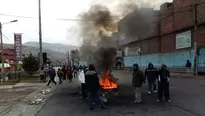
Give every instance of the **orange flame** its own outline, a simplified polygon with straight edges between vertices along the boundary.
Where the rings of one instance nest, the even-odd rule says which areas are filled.
[[[116,79],[111,79],[110,76],[111,78],[110,73],[108,70],[106,74],[100,81],[100,85],[101,85],[103,89],[113,89],[117,88],[116,80],[117,81]]]

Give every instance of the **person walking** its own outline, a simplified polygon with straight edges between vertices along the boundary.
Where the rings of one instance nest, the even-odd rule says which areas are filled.
[[[92,104],[95,99],[102,109],[105,109],[105,106],[101,100],[99,90],[100,89],[100,85],[98,75],[96,71],[95,70],[95,66],[92,64],[89,65],[89,70],[87,71],[85,75],[85,79],[86,89],[88,93],[88,102],[90,110],[93,110],[93,106],[92,105],[94,104]]]
[[[145,71],[145,77],[147,78],[148,84],[149,89],[148,94],[151,94],[152,92],[157,93],[156,82],[156,81],[158,77],[158,71],[155,67],[154,69],[154,66],[151,62],[150,64],[149,62],[148,67]]]
[[[42,65],[40,72],[39,70],[40,76],[40,80],[43,84],[45,76],[45,71],[43,66]]]
[[[57,84],[54,79],[55,79],[56,73],[55,69],[52,67],[54,66],[52,66],[48,73],[49,73],[49,76],[50,80],[48,82],[47,86],[49,86],[52,81],[55,85]]]
[[[84,100],[87,96],[86,91],[85,76],[84,71],[82,66],[80,66],[79,69],[79,73],[78,78],[81,83],[81,91],[82,97]]]
[[[144,81],[145,84],[145,78],[143,72],[139,70],[139,68],[138,64],[134,64],[133,67],[133,74],[132,85],[134,89],[135,97],[135,101],[132,103],[137,104],[142,103],[141,90],[141,88]]]
[[[67,68],[65,64],[62,69],[63,73],[63,80],[66,80]]]
[[[63,72],[60,68],[59,68],[57,72],[57,76],[59,77],[59,84],[62,84]]]
[[[72,82],[73,75],[73,71],[72,71],[71,67],[68,66],[67,73],[66,72],[67,76],[68,80],[69,78],[69,82]]]
[[[73,75],[75,79],[77,76],[77,67],[75,65],[73,68]]]
[[[164,97],[167,102],[171,102],[170,98],[169,83],[170,73],[168,69],[167,71],[167,66],[164,64],[163,63],[160,70],[159,70],[158,85],[158,98],[157,102],[161,102],[163,98],[164,95]]]

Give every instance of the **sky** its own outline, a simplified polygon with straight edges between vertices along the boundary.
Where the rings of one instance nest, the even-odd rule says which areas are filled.
[[[88,10],[90,5],[93,4],[98,3],[102,3],[102,2],[110,7],[114,7],[115,3],[116,4],[116,0],[115,1],[115,2],[110,2],[110,0],[41,0],[42,22],[42,40],[43,42],[54,43],[60,43],[74,45],[79,45],[79,38],[78,34],[79,30],[78,21],[74,20],[58,20],[61,19],[79,19],[79,14]],[[3,35],[3,42],[13,44],[14,42],[14,33],[22,33],[22,42],[24,43],[30,41],[34,41],[38,42],[39,41],[38,28],[38,0],[0,0],[1,5],[0,10],[0,21],[2,24],[14,20],[18,20],[18,22],[6,24],[2,26],[4,28],[2,29]],[[153,3],[160,4],[167,1],[173,1],[171,0],[152,0]],[[4,16],[6,15],[10,15],[30,17],[31,18],[22,18],[11,16]],[[143,0],[138,0],[141,1]],[[149,1],[151,0],[146,0]]]

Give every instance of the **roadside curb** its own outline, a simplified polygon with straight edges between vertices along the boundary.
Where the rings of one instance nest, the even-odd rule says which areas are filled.
[[[13,85],[1,85],[0,88],[0,90],[8,89],[12,89],[13,87]]]

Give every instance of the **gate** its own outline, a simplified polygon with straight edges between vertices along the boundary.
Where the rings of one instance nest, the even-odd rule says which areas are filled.
[[[205,48],[201,48],[200,50],[199,48],[199,53],[197,63],[197,69],[199,74],[203,74],[204,76],[205,72]]]

